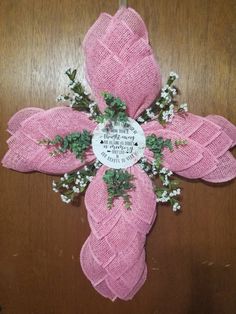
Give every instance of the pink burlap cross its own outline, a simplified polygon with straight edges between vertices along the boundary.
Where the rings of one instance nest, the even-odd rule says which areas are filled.
[[[131,210],[124,209],[123,199],[116,199],[111,210],[107,210],[107,188],[102,178],[107,167],[102,166],[86,191],[85,201],[91,233],[81,250],[81,265],[84,272],[91,282],[93,286],[100,294],[113,300],[117,298],[125,300],[131,299],[145,282],[147,271],[145,260],[145,239],[156,218],[156,197],[153,191],[152,181],[137,164],[128,170],[135,176],[134,182],[136,189],[130,192],[132,203]],[[129,116],[136,119],[141,112],[149,106],[161,90],[161,79],[160,70],[148,41],[148,35],[146,27],[140,16],[132,9],[121,8],[113,17],[103,12],[88,32],[83,43],[86,59],[86,72],[88,81],[101,111],[106,107],[100,92],[107,91],[126,103]],[[153,134],[169,139],[187,139],[187,144],[171,151],[164,149],[164,165],[177,174],[184,177],[194,179],[201,179],[211,182],[224,182],[236,177],[236,160],[228,150],[236,144],[236,127],[221,116],[210,115],[205,118],[191,114],[187,114],[183,116],[177,116],[165,127],[154,121],[142,125],[145,135]],[[62,174],[76,170],[96,159],[91,148],[87,153],[83,162],[79,160],[70,152],[54,157],[49,156],[48,148],[38,145],[38,140],[45,138],[52,138],[58,135],[62,136],[72,132],[86,130],[93,132],[97,124],[90,120],[87,114],[73,110],[67,107],[57,107],[47,110],[36,108],[27,108],[20,111],[11,118],[8,125],[8,130],[11,135],[8,141],[9,149],[2,162],[4,166],[21,172],[38,171],[51,174]],[[148,160],[152,161],[154,155],[146,149],[145,155]]]

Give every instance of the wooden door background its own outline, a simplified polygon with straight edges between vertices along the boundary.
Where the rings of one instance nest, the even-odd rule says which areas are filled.
[[[198,181],[180,180],[184,189],[182,214],[176,215],[167,207],[159,206],[159,217],[147,241],[148,280],[133,300],[128,302],[118,301],[113,303],[97,294],[83,274],[79,262],[80,249],[89,233],[85,208],[82,200],[79,207],[66,206],[51,189],[52,177],[40,173],[24,174],[1,168],[0,257],[0,294],[1,314],[106,314],[110,313],[135,314],[231,314],[236,313],[236,197],[236,182],[215,186]],[[87,30],[102,11],[114,14],[118,7],[118,0],[101,1],[85,0],[0,0],[0,78],[1,158],[6,151],[8,135],[5,131],[9,118],[18,110],[28,106],[47,108],[55,106],[55,98],[66,89],[67,80],[63,73],[71,66],[82,70],[83,62],[81,43]],[[192,112],[201,115],[214,113],[224,116],[236,124],[236,109],[235,105],[236,91],[235,79],[236,67],[236,2],[232,0],[133,0],[128,3],[140,13],[147,25],[152,46],[161,66],[164,81],[171,69],[180,74],[178,85],[182,92],[181,99],[188,103]]]

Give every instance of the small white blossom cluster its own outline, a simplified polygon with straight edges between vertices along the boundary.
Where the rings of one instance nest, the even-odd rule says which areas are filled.
[[[179,78],[179,75],[176,73],[172,71],[171,71],[169,75],[173,80],[175,80]]]
[[[154,119],[158,117],[157,114],[157,110],[154,108],[157,107],[161,109],[161,114],[159,115],[160,121],[167,123],[167,122],[171,122],[174,116],[174,108],[175,106],[173,102],[173,98],[177,95],[177,89],[171,84],[175,81],[174,80],[178,78],[178,75],[174,72],[170,72],[169,77],[169,78],[166,85],[161,89],[161,93],[159,98],[152,107],[148,108],[144,111],[144,114],[137,119],[138,122],[143,123],[147,121],[149,119]],[[185,107],[181,109],[185,110]]]
[[[152,119],[156,116],[155,115],[151,108],[147,108],[146,111],[146,115],[147,113],[148,118]]]
[[[178,202],[175,202],[172,208],[173,211],[175,212],[181,209],[181,207]]]
[[[83,97],[78,94],[75,95],[71,95],[70,93],[67,95],[59,95],[56,100],[58,102],[65,101],[63,102],[68,102],[71,104],[68,106],[72,107],[78,103],[78,101],[82,99]]]
[[[156,201],[159,202],[164,203],[169,201],[170,199],[170,198],[167,191],[165,190],[164,190],[160,197],[156,198]]]
[[[157,168],[155,161],[151,164],[148,162],[146,158],[142,158],[139,162],[140,167],[151,177],[158,175],[159,175],[160,178],[163,186],[167,187],[165,188],[160,188],[160,189],[156,191],[157,195],[156,201],[161,203],[165,203],[170,202],[171,205],[172,203],[172,210],[175,211],[180,210],[180,206],[178,202],[175,198],[177,195],[177,197],[181,194],[181,190],[180,188],[172,189],[171,187],[171,183],[170,178],[173,174],[173,172],[168,169],[169,168],[163,167],[160,169]]]
[[[181,193],[181,192],[180,188],[175,189],[177,190],[172,190],[172,192],[170,192],[169,196],[171,197],[180,195]]]
[[[162,117],[162,121],[163,119],[166,123],[171,122],[175,114],[174,110],[174,106],[175,105],[171,104],[168,109],[169,110],[163,110]]]
[[[172,210],[175,212],[181,209],[181,205],[180,207],[179,202],[172,198],[175,196],[181,195],[180,194],[180,190],[179,188],[175,190],[173,190],[170,192],[169,192],[166,190],[163,191],[161,195],[162,196],[157,197],[156,200],[158,202],[164,203],[169,202],[173,203]]]
[[[84,168],[79,171],[75,172],[71,174],[65,173],[63,177],[61,177],[59,182],[57,184],[54,180],[52,183],[52,187],[54,192],[61,192],[61,197],[62,201],[66,203],[70,203],[73,199],[75,197],[75,193],[79,194],[77,193],[83,192],[89,182],[91,182],[95,174],[94,169],[99,169],[102,165],[97,159],[93,164],[89,166],[85,166]],[[60,191],[61,188],[66,189],[66,192],[64,193]]]
[[[65,173],[63,177],[60,178],[61,182],[62,181],[68,180],[69,177],[67,173]]]
[[[149,173],[151,170],[151,165],[148,163],[146,158],[144,157],[140,159],[139,164],[141,168],[142,169],[146,172]]]
[[[68,197],[62,194],[61,195],[61,200],[66,203],[70,203],[71,202],[71,198]]]
[[[144,123],[146,121],[141,117],[142,116],[138,117],[137,121],[140,123]]]
[[[168,169],[164,167],[159,171],[159,172],[161,180],[162,180],[162,184],[167,187],[167,189],[162,191],[162,194],[157,197],[156,201],[159,202],[163,203],[170,202],[172,205],[173,203],[172,210],[175,211],[180,210],[181,207],[180,206],[178,202],[179,201],[176,201],[175,197],[180,195],[181,193],[181,189],[179,188],[175,189],[171,189],[171,183],[170,178],[173,174],[173,172]]]
[[[168,169],[164,167],[158,172],[163,175],[164,175],[163,185],[166,186],[168,186],[170,183],[169,177],[174,174],[173,173],[173,172]]]
[[[84,99],[84,96],[88,96],[90,93],[86,91],[82,88],[81,92],[78,92],[76,88],[77,87],[81,85],[79,81],[76,81],[74,80],[70,82],[68,86],[71,92],[65,95],[59,95],[56,100],[58,102],[62,101],[71,103],[68,105],[73,108],[74,107],[79,104],[80,101]],[[80,91],[80,88],[79,89]]]
[[[95,102],[91,102],[89,105],[89,115],[88,113],[89,117],[96,117],[97,115],[97,113],[95,109],[97,105],[96,104]]]
[[[84,189],[88,183],[89,182],[91,182],[93,178],[93,176],[85,175],[78,171],[77,174],[75,181],[75,183],[76,185],[72,188],[74,192],[78,193],[84,190]],[[86,171],[88,171],[89,170],[87,166],[86,166],[82,169]]]
[[[155,176],[158,174],[158,168],[157,168],[155,160],[152,162],[152,175]]]
[[[167,103],[167,104],[171,102],[173,97],[173,96],[177,95],[177,89],[168,85],[166,85],[162,88],[161,93],[161,98],[163,98],[165,103]],[[158,104],[159,104],[159,102],[155,103]],[[163,103],[162,106],[164,107]]]
[[[79,82],[75,81],[72,81],[69,85],[69,87],[73,93],[69,93],[66,95],[60,95],[57,97],[57,101],[60,102],[60,101],[69,102],[69,106],[72,108],[74,108],[83,100],[84,96],[89,96],[90,94],[90,93],[84,90],[81,94],[75,91],[74,90],[74,89]],[[87,107],[88,105],[89,114],[88,112],[89,117],[96,118],[98,114],[97,110],[97,105],[93,100],[90,104],[88,100],[88,102]]]
[[[174,109],[176,108],[172,102],[171,104],[173,96],[177,95],[177,89],[169,85],[166,85],[162,88],[161,93],[161,98],[164,100],[160,100],[160,99],[154,104],[157,106],[161,109],[162,109],[162,120],[167,123],[167,122],[171,122],[173,118],[175,113]]]
[[[173,96],[176,96],[177,94],[177,89],[175,87],[169,86],[168,85],[168,89]]]
[[[74,107],[79,101],[83,99],[83,97],[81,95],[77,94],[73,95],[70,99],[70,103],[71,101],[70,106],[70,107]]]
[[[102,164],[97,158],[94,164],[95,169],[99,169],[102,165]]]
[[[52,185],[53,189],[54,192],[58,193],[60,191],[57,189],[57,185],[53,179]]]
[[[188,106],[185,102],[184,104],[182,104],[178,107],[185,112],[188,112]]]
[[[57,102],[66,101],[65,96],[63,95],[59,95],[56,99]]]
[[[158,169],[156,165],[155,160],[154,160],[151,165],[144,156],[143,158],[140,159],[139,164],[140,166],[149,176],[151,178],[157,175],[158,175]]]

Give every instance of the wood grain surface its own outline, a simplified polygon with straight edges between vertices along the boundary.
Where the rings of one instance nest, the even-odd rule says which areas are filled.
[[[159,217],[147,241],[148,280],[133,300],[128,302],[118,301],[114,303],[101,297],[92,287],[82,272],[79,261],[80,249],[89,232],[83,198],[79,207],[65,205],[51,189],[52,177],[40,173],[24,174],[1,168],[0,193],[0,295],[1,313],[8,314],[185,314],[236,314],[236,182],[215,186],[198,181],[180,180],[184,189],[182,214],[176,215],[167,207],[159,205]],[[118,0],[101,1],[85,0],[0,0],[0,77],[1,159],[7,149],[6,141],[8,136],[5,131],[9,118],[18,110],[28,106],[47,108],[55,106],[55,98],[66,89],[67,80],[63,73],[70,67],[77,67],[83,77],[83,61],[81,43],[88,29],[102,11],[114,14],[118,7]],[[152,45],[161,67],[164,81],[171,69],[180,74],[178,85],[182,92],[181,99],[188,103],[193,113],[204,115],[213,113],[225,116],[236,125],[236,86],[235,82],[236,64],[236,0],[133,0],[128,3],[141,14],[147,25]]]

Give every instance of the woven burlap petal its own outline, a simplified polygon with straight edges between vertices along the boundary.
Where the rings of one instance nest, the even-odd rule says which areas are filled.
[[[223,131],[227,134],[232,141],[232,143],[231,147],[234,147],[236,144],[236,129],[235,125],[234,125],[229,121],[225,118],[221,116],[215,115],[209,115],[205,118],[213,122],[221,127]]]
[[[201,178],[207,181],[214,182],[222,182],[230,180],[236,177],[236,160],[228,150],[233,147],[236,142],[236,127],[223,117],[217,116],[209,116],[205,118],[188,113],[189,114],[176,115],[171,123],[169,123],[164,127],[156,121],[152,121],[142,126],[146,135],[153,134],[175,141],[177,139],[182,139],[187,141],[187,145],[177,147],[171,152],[167,149],[164,150],[164,165],[181,176],[193,179]],[[153,154],[146,150],[145,154],[148,159],[152,160]]]
[[[12,135],[13,134],[20,128],[22,123],[27,119],[37,113],[42,112],[45,110],[41,108],[32,107],[28,107],[20,110],[13,115],[8,122],[8,127],[7,131]]]
[[[102,178],[107,168],[103,166],[99,169],[96,176],[91,183],[86,192],[85,201],[88,213],[88,218],[91,229],[91,233],[84,245],[81,251],[81,264],[84,272],[98,292],[112,300],[118,297],[125,300],[131,298],[138,290],[144,282],[146,277],[146,273],[145,252],[144,248],[146,236],[155,220],[156,214],[156,199],[151,180],[139,166],[135,165],[127,170],[135,177],[133,181],[135,188],[127,193],[129,193],[132,204],[130,209],[125,208],[123,200],[121,197],[115,200],[110,211],[107,206],[107,202],[108,194],[106,185]]]
[[[128,108],[127,110],[130,117],[136,117],[146,108],[150,105],[160,90],[161,86],[161,77],[159,67],[154,57],[148,41],[147,31],[144,23],[140,16],[133,10],[129,8],[128,9],[122,8],[116,13],[114,17],[102,14],[88,32],[84,40],[83,46],[85,51],[86,76],[101,110],[106,106],[101,94],[106,91],[123,100],[126,104]]]
[[[228,181],[234,179],[236,176],[236,160],[232,154],[228,151],[218,158],[218,161],[217,168],[211,172],[207,175],[203,177],[203,180],[214,183],[219,183]]]
[[[7,142],[9,147],[8,151],[2,160],[3,166],[22,172],[37,171],[53,174],[63,174],[79,168],[95,159],[95,157],[91,149],[85,154],[85,158],[83,162],[76,158],[73,153],[69,152],[53,157],[49,155],[50,150],[46,146],[38,144],[38,141],[46,138],[51,139],[58,135],[64,136],[72,132],[77,132],[85,130],[91,131],[95,128],[96,124],[90,120],[86,114],[76,111],[74,111],[67,107],[59,107],[47,110],[40,111],[24,119],[21,114],[15,115],[9,125],[11,132],[15,131]],[[19,124],[15,123],[19,121]]]

